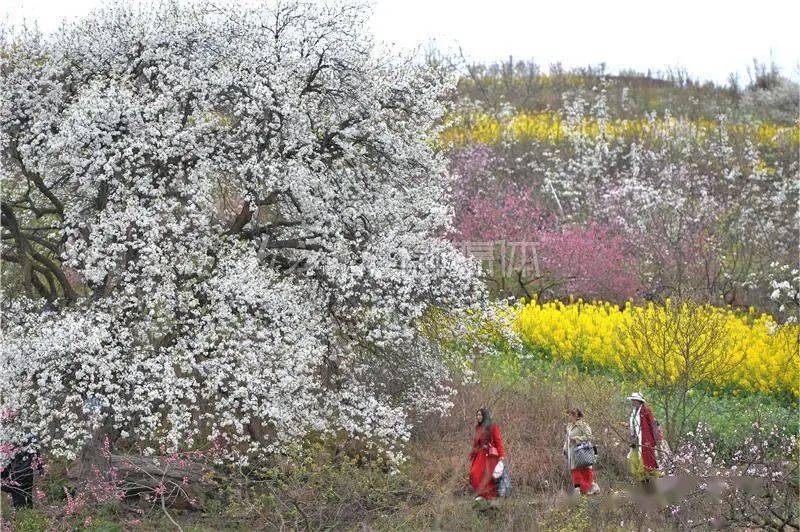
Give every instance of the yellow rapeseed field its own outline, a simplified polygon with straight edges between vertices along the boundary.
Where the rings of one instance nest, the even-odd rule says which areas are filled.
[[[623,333],[637,313],[665,313],[665,307],[656,305],[638,306],[629,304],[622,308],[614,304],[577,302],[568,304],[557,302],[540,303],[533,301],[513,309],[515,330],[528,346],[542,348],[550,352],[554,358],[612,369],[622,369],[624,360],[635,353],[630,337]],[[716,313],[724,327],[729,353],[739,362],[732,371],[711,383],[719,389],[728,390],[735,394],[741,391],[800,396],[800,376],[798,366],[798,337],[800,326],[793,324],[779,326],[771,316],[750,311],[745,313],[711,306],[702,306],[696,312]],[[682,361],[676,356],[670,363],[669,373],[677,373]],[[644,370],[650,372],[664,370],[654,367]],[[688,312],[684,307],[672,312]]]
[[[461,146],[474,143],[495,144],[501,141],[527,141],[558,142],[566,138],[571,130],[594,138],[601,134],[601,125],[597,120],[586,119],[579,124],[567,125],[559,114],[550,112],[521,112],[505,118],[499,118],[483,113],[475,113],[465,116],[453,117],[452,124],[444,129],[441,140],[448,145]],[[710,119],[692,120],[673,118],[661,118],[653,120],[643,118],[634,120],[611,120],[602,125],[608,138],[643,139],[670,137],[679,131],[699,140],[704,140],[719,134],[719,123]],[[742,138],[748,138],[757,145],[773,148],[787,145],[793,148],[800,148],[800,126],[782,126],[769,123],[751,124],[726,123],[725,127],[729,134]]]

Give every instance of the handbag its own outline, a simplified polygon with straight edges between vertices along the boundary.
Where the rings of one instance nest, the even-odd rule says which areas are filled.
[[[499,453],[497,449],[494,445],[490,444],[489,443],[488,451],[488,455],[491,456],[499,456]]]
[[[498,465],[499,466],[503,464],[502,471],[499,477],[495,478],[492,474],[492,481],[497,487],[497,494],[501,497],[508,497],[511,493],[511,475],[508,471],[508,467],[501,462]],[[495,473],[497,473],[497,466],[495,469]]]
[[[501,497],[509,497],[511,492],[511,482],[510,475],[508,467],[504,467],[501,476],[497,479],[493,479],[497,486],[498,495]]]
[[[497,480],[501,477],[505,469],[504,463],[503,461],[499,461],[495,467],[493,472],[492,475],[493,479]]]
[[[575,469],[583,469],[594,465],[595,461],[595,453],[594,446],[588,442],[580,444],[573,448],[572,455],[572,467]]]

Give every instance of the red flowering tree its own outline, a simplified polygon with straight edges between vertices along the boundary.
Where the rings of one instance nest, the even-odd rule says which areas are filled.
[[[596,221],[563,224],[555,215],[549,214],[535,198],[534,192],[530,189],[514,194],[496,194],[494,198],[484,190],[481,197],[473,198],[458,209],[456,233],[453,239],[462,242],[467,251],[479,251],[485,265],[489,266],[489,276],[499,291],[525,297],[563,298],[568,296],[619,301],[635,297],[641,289],[630,244],[623,234],[612,225]]]

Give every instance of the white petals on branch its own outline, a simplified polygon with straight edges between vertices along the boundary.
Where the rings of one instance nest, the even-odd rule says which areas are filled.
[[[15,214],[24,227],[44,219],[55,227],[42,233],[60,248],[59,267],[68,272],[79,298],[61,298],[47,310],[29,299],[8,303],[0,390],[4,409],[15,414],[0,430],[0,440],[16,440],[33,433],[48,450],[74,457],[94,423],[126,445],[150,448],[223,443],[231,458],[242,460],[272,452],[291,452],[310,433],[345,432],[400,458],[399,446],[409,435],[409,414],[436,410],[446,403],[448,375],[440,349],[420,333],[419,323],[432,308],[459,308],[483,298],[476,265],[442,239],[450,231],[451,211],[442,201],[447,183],[442,156],[431,147],[445,86],[423,68],[375,48],[363,31],[364,11],[360,5],[321,6],[289,2],[275,8],[201,7],[165,1],[138,12],[121,5],[96,14],[49,37],[22,33],[2,61],[0,117],[5,168],[4,192],[24,205],[31,180],[37,178],[52,196],[27,198],[59,206],[52,215],[16,207]],[[84,412],[86,402],[100,405],[100,415],[90,420]]]

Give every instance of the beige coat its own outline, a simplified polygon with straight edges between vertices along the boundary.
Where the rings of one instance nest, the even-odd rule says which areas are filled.
[[[573,423],[568,423],[566,427],[566,436],[564,446],[564,452],[567,457],[569,469],[573,469],[573,448],[577,445],[586,442],[591,441],[592,435],[591,428],[582,418]]]

